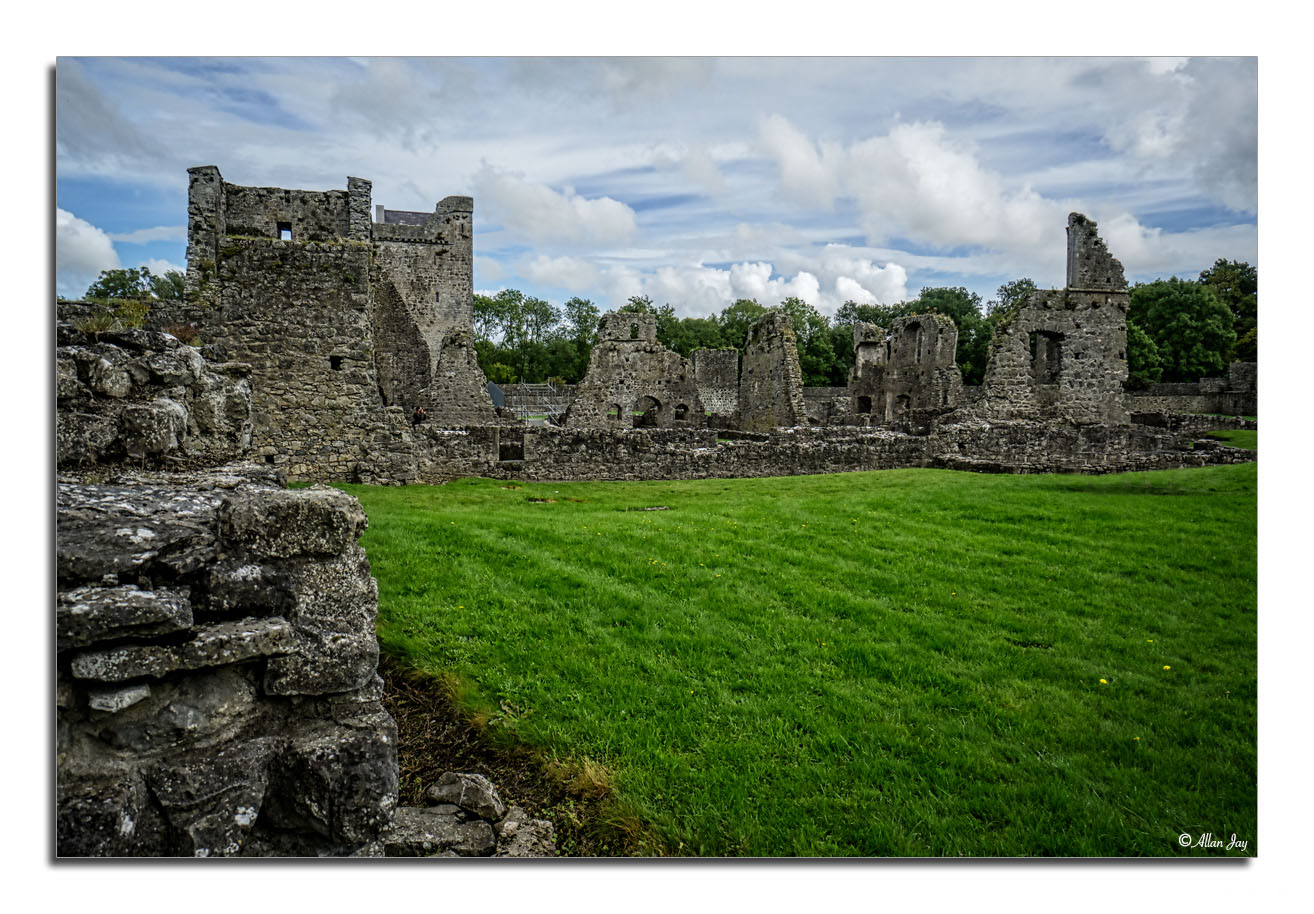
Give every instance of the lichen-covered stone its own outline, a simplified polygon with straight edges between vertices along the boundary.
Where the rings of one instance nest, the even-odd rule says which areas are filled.
[[[547,820],[531,818],[520,806],[512,806],[503,819],[493,826],[498,840],[497,857],[556,857],[554,825]]]
[[[422,857],[435,856],[445,851],[451,851],[460,856],[490,856],[496,848],[496,838],[492,825],[483,821],[461,821],[457,814],[439,812],[432,808],[399,807],[391,827],[381,838],[387,857]]]
[[[460,773],[448,771],[442,774],[437,782],[426,791],[426,797],[434,803],[450,803],[475,815],[491,821],[500,820],[506,813],[506,807],[493,784],[485,776],[475,773]]]
[[[106,639],[171,633],[188,629],[193,621],[188,591],[180,589],[145,590],[132,586],[100,587],[84,586],[58,594],[56,606],[57,645],[60,651],[71,647],[84,647]]]
[[[367,526],[366,516],[357,499],[338,490],[320,486],[311,489],[275,493],[239,494],[227,500],[219,513],[220,529],[225,543],[240,547],[259,558],[286,558],[304,555],[338,555],[358,539]]]
[[[739,383],[738,408],[734,424],[739,430],[765,432],[782,427],[792,427],[807,424],[801,370],[798,359],[796,335],[787,315],[780,312],[769,312],[750,327],[744,353]]]
[[[564,417],[563,426],[575,428],[698,428],[705,426],[705,414],[693,368],[688,360],[662,346],[656,339],[656,319],[650,314],[611,312],[601,318],[596,342],[590,354],[588,368]]]
[[[132,645],[78,653],[72,659],[71,668],[74,678],[111,682],[147,677],[158,678],[172,672],[219,666],[286,652],[293,648],[295,639],[292,627],[281,617],[265,619],[248,619],[220,623],[193,630],[191,639],[181,645]]]

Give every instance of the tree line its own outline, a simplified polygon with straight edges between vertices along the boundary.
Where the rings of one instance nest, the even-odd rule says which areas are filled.
[[[966,384],[981,384],[994,329],[1037,288],[1028,277],[1002,284],[988,301],[962,287],[925,287],[914,300],[888,305],[845,302],[831,318],[796,296],[769,307],[744,297],[710,317],[677,317],[671,304],[655,305],[648,296],[632,296],[618,311],[650,313],[655,316],[659,343],[687,358],[696,348],[733,348],[743,352],[750,326],[769,311],[785,312],[795,332],[805,386],[844,386],[853,363],[853,323],[866,322],[888,328],[895,317],[932,312],[951,317],[958,331],[957,361]],[[1127,323],[1128,388],[1137,390],[1155,382],[1187,382],[1224,374],[1229,361],[1257,361],[1257,269],[1249,263],[1219,259],[1194,280],[1173,278],[1132,285]],[[574,296],[560,307],[513,289],[473,297],[473,329],[480,367],[494,383],[543,382],[579,383],[585,373],[602,311],[592,301]],[[142,267],[104,271],[85,293],[88,300],[106,302],[142,302],[183,299],[184,274],[173,270],[157,275]]]
[[[931,312],[949,316],[958,330],[957,361],[966,384],[981,384],[995,328],[1037,289],[1032,279],[1023,278],[1002,284],[988,301],[962,287],[925,287],[915,299],[891,305],[844,303],[831,318],[795,296],[769,308],[751,298],[740,299],[710,317],[677,317],[671,304],[655,305],[648,296],[633,296],[618,311],[654,314],[659,343],[687,358],[696,348],[744,348],[749,327],[770,310],[786,313],[797,336],[800,366],[805,386],[844,386],[853,363],[853,324],[862,321],[888,328],[900,316]],[[1132,285],[1128,318],[1129,389],[1137,389],[1159,381],[1190,381],[1223,374],[1230,360],[1257,361],[1257,270],[1248,263],[1220,259],[1195,280],[1170,279]],[[585,374],[601,311],[591,300],[574,297],[560,307],[510,288],[491,296],[474,296],[474,329],[480,365],[494,383],[543,382],[577,383]]]

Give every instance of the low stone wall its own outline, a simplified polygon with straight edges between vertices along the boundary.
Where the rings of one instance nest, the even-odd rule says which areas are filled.
[[[886,429],[845,426],[788,428],[765,433],[665,430],[609,430],[527,429],[524,434],[524,460],[493,465],[486,474],[496,478],[546,480],[613,479],[617,480],[764,477],[917,467],[939,467],[992,472],[1061,472],[1102,473],[1240,462],[1256,459],[1253,451],[1214,446],[1215,442],[1196,442],[1170,431],[1141,426],[1073,425],[1056,423],[975,421],[937,427],[927,434],[912,434]]]
[[[377,591],[358,539],[367,522],[357,500],[330,488],[287,491],[270,472],[241,468],[204,474],[122,477],[101,485],[60,478],[57,495],[57,851],[60,856],[346,855],[373,843],[391,825],[398,793],[395,724],[382,706],[375,624]]]

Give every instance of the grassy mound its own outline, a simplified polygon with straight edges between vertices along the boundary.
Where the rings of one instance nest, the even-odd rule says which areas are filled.
[[[397,663],[460,681],[460,703],[491,730],[600,773],[618,799],[656,829],[672,853],[720,855],[1221,855],[1223,850],[1178,848],[1180,833],[1237,834],[1256,853],[1256,469],[1254,464],[1115,476],[991,476],[923,470],[766,479],[677,482],[512,484],[470,479],[439,487],[344,487],[362,500],[371,521],[364,542],[380,585],[379,639]]]

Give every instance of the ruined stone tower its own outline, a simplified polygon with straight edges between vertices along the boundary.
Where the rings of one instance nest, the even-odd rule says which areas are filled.
[[[1129,297],[1121,263],[1111,256],[1096,230],[1096,223],[1079,213],[1071,213],[1068,220],[1067,280],[1064,290],[1036,290],[996,330],[979,399],[973,411],[985,417],[1003,419],[1054,419],[1081,424],[1104,423],[1125,424],[1130,420],[1124,404],[1123,385],[1127,378],[1126,343],[1126,319]]]
[[[227,357],[253,366],[253,447],[270,463],[283,464],[294,477],[349,478],[372,426],[404,424],[414,407],[424,405],[435,423],[490,424],[496,421],[483,376],[467,351],[472,315],[472,199],[448,196],[430,213],[378,210],[379,222],[371,220],[371,182],[349,176],[346,190],[312,191],[234,185],[224,181],[216,166],[190,168],[186,317],[196,321],[204,339]]]

